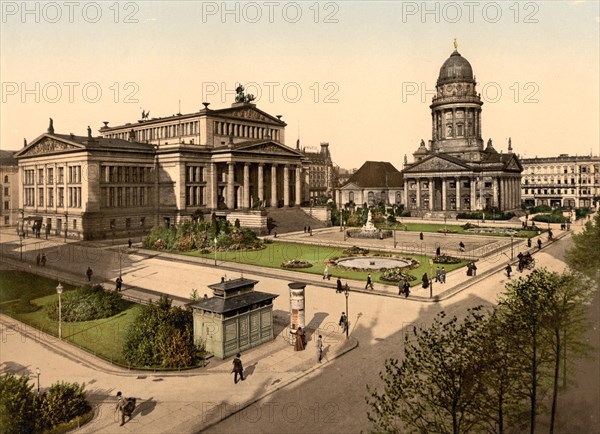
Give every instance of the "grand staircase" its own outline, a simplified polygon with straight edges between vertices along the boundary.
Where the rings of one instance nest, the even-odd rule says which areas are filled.
[[[268,218],[273,219],[273,223],[276,225],[273,230],[280,234],[292,232],[303,231],[305,227],[310,226],[313,230],[315,229],[328,227],[328,224],[312,217],[299,208],[280,208],[272,209],[268,208]]]

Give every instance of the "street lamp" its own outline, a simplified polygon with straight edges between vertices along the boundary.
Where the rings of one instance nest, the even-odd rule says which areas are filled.
[[[118,255],[119,253],[119,277],[121,277],[122,273],[122,257],[121,246],[119,246]]]
[[[40,371],[39,367],[36,368],[37,380],[37,391],[39,395],[40,387],[40,377],[41,371]]]
[[[59,340],[62,339],[62,312],[61,295],[63,291],[63,286],[59,283],[56,289],[58,295],[59,307],[59,313],[58,330],[58,334]]]
[[[214,265],[217,266],[217,238],[215,235],[214,242]]]
[[[514,241],[514,234],[511,233],[511,260],[514,260],[513,241]]]
[[[20,243],[20,260],[22,263],[23,259],[23,233],[21,232],[19,233]]]
[[[344,290],[344,292],[346,300],[346,323],[345,327],[346,331],[346,337],[348,340],[349,336],[349,316],[348,302],[350,291],[349,285],[346,283]]]

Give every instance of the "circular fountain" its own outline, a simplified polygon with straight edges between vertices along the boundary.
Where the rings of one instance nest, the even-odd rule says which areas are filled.
[[[343,268],[351,269],[372,270],[376,270],[398,268],[402,268],[411,265],[410,260],[402,259],[401,258],[387,257],[368,256],[366,257],[353,257],[341,258],[336,261],[336,265]]]

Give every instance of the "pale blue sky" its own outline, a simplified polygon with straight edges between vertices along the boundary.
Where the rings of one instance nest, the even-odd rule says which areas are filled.
[[[426,2],[428,10],[439,9],[439,23],[433,13],[422,17],[422,2],[275,2],[273,22],[269,23],[269,2],[228,3],[229,9],[239,8],[239,23],[233,13],[222,17],[222,2],[153,2],[121,2],[116,24],[114,2],[98,2],[102,17],[94,24],[95,3],[79,2],[70,24],[67,6],[60,1],[62,19],[55,19],[55,5],[33,2],[27,7],[39,10],[39,24],[34,14],[21,16],[21,2],[2,2],[0,72],[3,89],[0,118],[2,149],[17,148],[45,131],[51,115],[57,132],[84,134],[88,124],[96,131],[106,119],[113,125],[136,121],[143,108],[155,117],[177,113],[179,99],[184,113],[198,110],[205,98],[214,109],[229,106],[234,100],[232,94],[203,95],[203,87],[213,82],[218,90],[233,89],[236,83],[258,83],[262,97],[257,102],[258,107],[272,114],[281,114],[288,124],[286,144],[293,146],[299,129],[302,146],[318,146],[319,141],[329,141],[335,162],[345,168],[359,167],[365,160],[387,160],[400,168],[404,153],[411,155],[421,139],[429,140],[431,132],[429,104],[440,66],[453,50],[452,39],[458,37],[460,53],[471,62],[485,101],[483,108],[483,137],[493,138],[496,149],[504,149],[510,135],[516,152],[530,156],[562,153],[599,154],[599,5],[598,1],[476,2],[472,23],[466,3]],[[70,102],[66,82],[78,82]],[[268,82],[277,82],[270,102]],[[124,102],[131,90],[139,102]],[[292,24],[298,4],[303,16]],[[138,23],[123,23],[129,12]],[[92,103],[96,88],[102,89],[102,96]],[[262,16],[256,23],[249,22],[260,9]],[[82,87],[88,83],[88,102],[82,94]],[[417,95],[406,95],[407,88],[416,89]],[[54,81],[63,94],[56,97]],[[325,23],[326,15],[337,22]],[[303,93],[295,102],[297,88]],[[494,23],[496,10],[502,14]],[[81,15],[85,6],[89,15]]]

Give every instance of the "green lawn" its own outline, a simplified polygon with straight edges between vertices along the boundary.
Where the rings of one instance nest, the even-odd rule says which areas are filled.
[[[382,229],[389,229],[396,230],[401,232],[406,230],[412,232],[437,232],[445,228],[456,232],[451,233],[470,235],[495,236],[501,236],[508,237],[511,235],[504,233],[478,233],[466,231],[461,225],[451,224],[443,225],[445,224],[425,223],[407,223],[394,226],[382,226]],[[530,238],[537,235],[537,231],[529,230],[520,230],[516,233],[515,237]],[[486,224],[480,226],[483,227],[494,227]],[[472,223],[475,224],[480,225],[480,223],[474,222]]]
[[[282,269],[281,264],[287,260],[298,259],[310,262],[313,267],[302,269],[289,269],[296,272],[322,275],[325,267],[324,260],[334,257],[343,257],[342,249],[337,247],[301,244],[280,242],[274,242],[266,245],[265,249],[259,251],[217,252],[218,261],[234,262],[271,268]],[[349,279],[361,281],[365,281],[368,273],[356,271],[337,269],[329,266],[329,273],[334,281],[339,275],[342,279]],[[424,272],[429,272],[429,257],[418,255],[402,255],[417,260],[421,266],[409,272],[417,278],[412,284],[419,282]],[[190,252],[173,252],[190,256],[203,257],[210,259],[214,258],[214,253],[202,254],[196,251]],[[458,264],[448,264],[444,265],[448,272],[467,264],[467,261],[462,261]],[[380,281],[381,272],[372,272],[373,281],[380,283],[393,284],[389,282]],[[376,251],[371,251],[371,254],[376,254]],[[389,255],[389,253],[382,253],[382,255]]]
[[[0,271],[0,312],[1,312],[54,336],[58,336],[58,322],[50,319],[46,312],[45,306],[55,302],[58,296],[56,292],[57,281],[23,272],[13,271]],[[134,303],[123,301],[124,311],[112,317],[99,320],[71,323],[63,321],[62,330],[62,338],[85,349],[91,353],[115,363],[127,365],[122,356],[122,347],[128,327],[138,314],[142,306]],[[62,284],[66,291],[74,290],[73,286]]]

